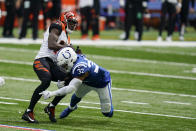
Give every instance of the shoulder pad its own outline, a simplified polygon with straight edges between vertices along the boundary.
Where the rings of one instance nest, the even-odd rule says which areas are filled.
[[[85,73],[89,71],[89,69],[87,63],[83,62],[81,62],[77,64],[73,67],[72,73],[73,77],[76,77],[84,75]]]

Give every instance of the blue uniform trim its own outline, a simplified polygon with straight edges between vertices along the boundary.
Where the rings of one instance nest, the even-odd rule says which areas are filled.
[[[111,110],[113,113],[113,108],[112,99],[111,86],[111,80],[108,85],[109,94],[111,103]]]
[[[108,88],[110,99],[111,105],[111,109],[109,113],[103,113],[103,115],[105,115],[107,117],[112,117],[113,115],[113,109],[112,100],[111,87],[111,80],[108,84],[107,88]]]

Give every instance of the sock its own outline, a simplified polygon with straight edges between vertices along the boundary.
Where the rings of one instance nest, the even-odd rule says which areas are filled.
[[[74,94],[73,93],[70,104],[70,109],[72,109],[76,106],[77,102],[78,104],[81,100],[82,99],[78,97]]]

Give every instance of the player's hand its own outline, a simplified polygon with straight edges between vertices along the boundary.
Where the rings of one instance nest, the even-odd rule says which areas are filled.
[[[52,96],[51,93],[52,95],[51,91],[46,91],[48,90],[44,91],[38,94],[43,96],[45,100],[51,97]]]

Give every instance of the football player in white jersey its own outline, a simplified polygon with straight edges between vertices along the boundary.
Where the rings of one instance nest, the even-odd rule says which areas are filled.
[[[67,46],[71,46],[70,43],[70,39],[68,35],[68,33],[70,33],[75,30],[76,30],[78,23],[77,19],[74,13],[70,12],[66,12],[61,15],[61,17],[55,22],[57,23],[52,23],[45,33],[44,35],[44,39],[42,44],[40,50],[35,58],[33,65],[34,70],[41,82],[41,83],[35,90],[33,94],[29,105],[25,112],[22,116],[22,119],[31,123],[38,123],[38,121],[34,118],[34,114],[33,111],[36,104],[41,97],[42,96],[38,94],[47,89],[50,85],[51,81],[56,81],[60,80],[62,81],[66,81],[69,83],[70,76],[60,70],[56,63],[56,52],[62,48]],[[54,98],[54,100],[43,110],[49,115],[49,119],[53,122],[56,122],[55,115],[55,107],[58,103],[64,96],[58,96]]]
[[[53,96],[62,96],[72,92],[74,91],[76,92],[72,95],[70,104],[68,108],[67,108],[61,113],[60,118],[62,118],[67,117],[70,113],[76,109],[77,109],[77,105],[86,94],[92,90],[94,90],[99,96],[102,114],[107,117],[112,117],[113,115],[112,95],[111,92],[111,80],[110,73],[105,69],[99,66],[95,63],[89,60],[83,55],[76,54],[73,49],[69,47],[66,47],[62,49],[57,53],[57,65],[59,65],[60,66],[62,71],[66,72],[70,72],[73,78],[70,82],[69,85],[63,87],[55,91],[44,91],[39,94],[43,95],[44,99],[47,99]]]

